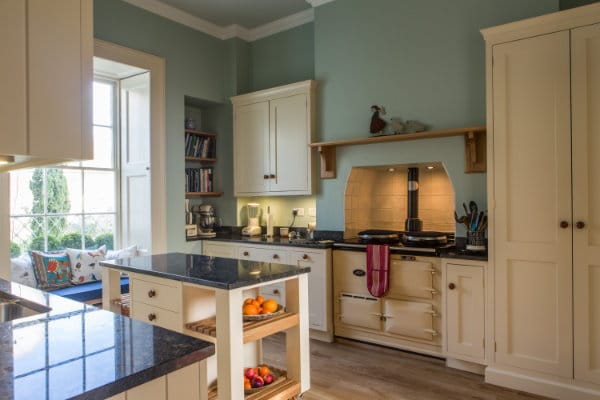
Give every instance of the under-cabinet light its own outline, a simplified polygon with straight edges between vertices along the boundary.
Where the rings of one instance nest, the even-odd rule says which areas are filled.
[[[2,165],[12,163],[15,161],[14,156],[10,156],[0,155],[0,165]]]

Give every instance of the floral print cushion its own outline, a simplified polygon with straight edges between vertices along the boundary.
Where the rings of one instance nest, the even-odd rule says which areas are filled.
[[[43,289],[58,288],[70,285],[72,277],[71,270],[71,264],[69,256],[65,252],[53,253],[48,253],[33,251],[31,253],[34,265],[34,272],[38,288]]]
[[[96,281],[102,281],[102,276],[101,267],[99,264],[100,261],[104,261],[107,253],[105,244],[99,248],[94,250],[80,250],[68,248],[66,251],[70,260],[72,268],[72,275],[71,282],[74,284],[79,284]]]

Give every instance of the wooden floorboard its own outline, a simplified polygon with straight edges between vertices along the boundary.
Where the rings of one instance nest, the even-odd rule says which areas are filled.
[[[546,398],[486,384],[482,376],[446,367],[443,360],[400,351],[393,349],[347,340],[339,339],[334,344],[311,340],[311,389],[303,395],[303,400],[469,400],[538,400]],[[265,362],[280,368],[285,368],[285,353],[284,334],[277,334],[263,340]]]

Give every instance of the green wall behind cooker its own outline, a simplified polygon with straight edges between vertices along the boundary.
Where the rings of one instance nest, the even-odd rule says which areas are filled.
[[[386,106],[386,118],[398,117],[404,120],[416,119],[437,130],[485,124],[485,47],[479,29],[559,10],[557,0],[522,1],[518,0],[402,0],[380,0],[373,2],[358,0],[345,0],[328,3],[315,9],[315,77],[319,83],[317,134],[322,141],[368,136],[371,104]],[[464,201],[474,200],[486,208],[486,174],[464,174],[464,145],[461,137],[337,148],[337,179],[321,181],[316,200],[319,229],[343,230],[344,226],[344,190],[351,166],[438,161],[443,162],[453,182],[457,206]]]

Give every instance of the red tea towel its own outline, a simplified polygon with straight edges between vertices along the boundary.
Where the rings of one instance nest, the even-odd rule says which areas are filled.
[[[372,296],[377,297],[383,297],[388,290],[389,284],[389,262],[390,254],[389,245],[379,245],[367,244],[367,287]]]

